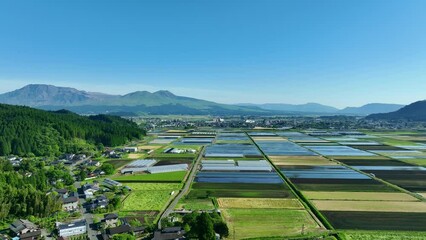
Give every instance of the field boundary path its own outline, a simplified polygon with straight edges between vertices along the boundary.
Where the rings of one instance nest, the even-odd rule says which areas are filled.
[[[183,188],[180,191],[163,212],[159,218],[157,227],[158,229],[162,229],[162,224],[161,226],[162,219],[166,218],[174,209],[177,204],[181,198],[185,196],[189,191],[192,183],[194,179],[199,165],[203,156],[205,147],[203,146],[200,150],[200,152],[198,156],[191,169]]]

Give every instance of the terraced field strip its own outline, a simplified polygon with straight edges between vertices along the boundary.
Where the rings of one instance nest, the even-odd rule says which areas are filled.
[[[322,191],[324,192],[316,191],[303,191],[303,194],[307,197],[312,200],[351,200],[374,201],[406,201],[404,202],[411,201],[420,201],[409,194],[394,192],[332,192]]]
[[[374,212],[399,212],[422,213],[426,213],[426,203],[422,202],[401,202],[379,201],[348,201],[326,200],[312,200],[313,204],[321,211],[351,211]]]
[[[258,208],[265,209],[304,209],[303,205],[302,205],[298,199],[283,199],[275,198],[277,199],[269,198],[218,198],[217,201],[220,208],[231,208],[235,209],[239,208],[244,209],[254,209]]]

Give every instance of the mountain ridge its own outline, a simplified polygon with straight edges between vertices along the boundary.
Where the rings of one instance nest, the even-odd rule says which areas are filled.
[[[404,105],[372,103],[359,107],[348,107],[341,110],[334,107],[317,103],[295,104],[274,103],[256,104],[247,103],[241,104],[224,104],[211,101],[176,95],[168,90],[159,90],[154,92],[144,91],[136,91],[122,95],[104,94],[106,93],[84,91],[69,87],[60,87],[52,85],[42,84],[29,84],[19,89],[6,93],[0,94],[0,103],[16,105],[22,105],[49,110],[54,110],[67,109],[82,114],[96,114],[125,112],[137,115],[144,114],[163,114],[216,115],[287,115],[355,115],[364,116],[374,113],[390,112],[400,108]]]

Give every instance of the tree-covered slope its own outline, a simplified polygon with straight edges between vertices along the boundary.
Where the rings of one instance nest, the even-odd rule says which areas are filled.
[[[418,101],[410,104],[396,111],[388,113],[376,114],[374,114],[367,116],[367,119],[386,120],[401,120],[422,121],[426,121],[426,100],[422,100],[424,101]]]
[[[28,107],[0,104],[0,155],[4,155],[13,154],[23,156],[47,156],[58,155],[65,152],[76,152],[83,146],[94,146],[101,144],[108,146],[114,146],[123,144],[127,141],[132,139],[141,137],[143,131],[133,122],[114,116],[101,115],[86,117],[78,115],[68,111],[49,112],[41,110],[33,109]]]

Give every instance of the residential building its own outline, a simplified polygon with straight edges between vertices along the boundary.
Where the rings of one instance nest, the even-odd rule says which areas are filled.
[[[117,227],[109,228],[106,231],[107,234],[111,239],[113,235],[117,234],[132,233],[132,229],[131,226],[126,224],[127,225],[121,225]]]
[[[23,219],[19,219],[15,221],[10,225],[11,232],[12,231],[18,236],[25,233],[38,230],[38,227],[33,223],[27,220]]]
[[[116,227],[117,226],[119,222],[119,218],[117,214],[113,213],[109,214],[105,214],[104,217],[103,222],[104,222],[106,227],[108,228],[112,227]]]
[[[123,148],[123,151],[126,152],[137,152],[138,150],[138,148],[136,147],[127,147]]]
[[[60,237],[66,237],[84,234],[87,232],[87,224],[85,219],[83,219],[69,223],[61,223],[57,222],[56,224],[58,231]]]
[[[74,211],[78,209],[78,205],[79,201],[78,197],[65,197],[67,198],[62,198],[63,205],[62,206],[63,210],[66,211]]]
[[[94,197],[94,192],[95,194],[98,190],[99,192],[99,187],[94,184],[85,184],[82,186],[82,190],[86,199],[89,199]]]

